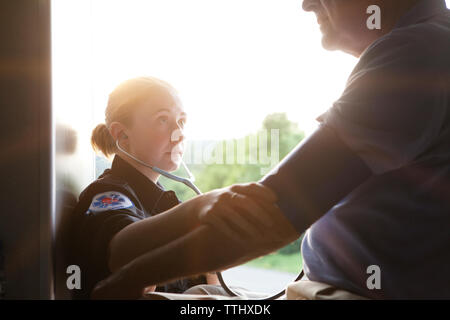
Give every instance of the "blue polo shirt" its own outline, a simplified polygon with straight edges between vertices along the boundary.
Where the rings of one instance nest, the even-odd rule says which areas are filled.
[[[307,230],[302,245],[305,273],[310,280],[328,283],[370,298],[398,299],[425,298],[450,298],[450,15],[444,0],[422,0],[401,18],[391,32],[376,41],[365,50],[349,78],[344,92],[331,108],[317,119],[324,126],[328,126],[364,161],[374,174],[333,207]],[[368,289],[367,280],[374,272],[366,269],[372,265],[378,266],[380,270],[381,289]],[[287,217],[300,232],[304,232],[304,223],[299,213],[296,217],[291,214]]]

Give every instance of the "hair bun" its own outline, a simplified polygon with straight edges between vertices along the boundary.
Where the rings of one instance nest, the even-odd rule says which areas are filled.
[[[104,154],[107,159],[116,152],[116,148],[114,140],[109,131],[105,123],[102,123],[97,125],[94,129],[92,133],[91,140],[91,144],[95,152],[99,151]]]

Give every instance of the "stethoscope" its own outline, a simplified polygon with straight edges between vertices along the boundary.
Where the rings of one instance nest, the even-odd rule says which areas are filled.
[[[191,189],[198,195],[202,194],[198,187],[194,184],[195,178],[182,159],[181,164],[188,175],[188,178],[179,177],[157,167],[149,165],[137,158],[127,152],[120,147],[118,140],[116,140],[116,147],[123,153],[140,164],[151,169],[156,172],[170,179],[184,184]],[[230,296],[239,296],[239,294],[234,292],[231,288],[228,287],[223,278],[221,272],[216,272],[217,276],[222,287]],[[278,293],[274,295],[267,297],[253,300],[273,300],[278,298],[285,294],[285,290],[283,290]],[[303,277],[304,273],[302,269],[294,281],[298,281]]]

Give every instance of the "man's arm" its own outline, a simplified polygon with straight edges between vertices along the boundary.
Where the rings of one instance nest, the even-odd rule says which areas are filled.
[[[152,250],[163,246],[187,234],[202,224],[200,217],[205,215],[209,212],[221,212],[234,222],[239,224],[239,228],[232,231],[240,230],[246,234],[258,238],[261,234],[258,225],[253,224],[241,216],[238,212],[258,213],[260,223],[266,223],[277,209],[273,206],[276,196],[266,188],[259,188],[252,184],[248,184],[245,188],[252,191],[251,197],[243,194],[237,194],[229,188],[215,190],[194,198],[157,215],[129,225],[116,234],[110,242],[109,249],[109,266],[112,273],[137,257]]]
[[[258,219],[264,215],[255,214],[251,215],[246,212],[241,212],[241,216],[261,228],[265,234],[274,238],[277,234],[281,237],[291,237],[296,231],[299,236],[312,224],[321,217],[339,201],[371,176],[372,172],[363,160],[344,143],[334,130],[323,125],[301,143],[284,158],[282,162],[260,181],[260,186],[272,191],[277,199],[276,203],[280,210],[274,211],[270,217],[273,227],[267,227]],[[202,222],[212,225],[216,228],[228,233],[230,238],[245,240],[251,236],[245,232],[233,232],[231,226],[239,224],[223,211],[216,210],[200,217]],[[233,185],[230,190],[254,198],[257,190],[248,188],[244,185]]]
[[[284,159],[275,169],[262,179],[261,183],[275,192],[278,198],[277,203],[284,215],[300,234],[332,208],[336,204],[352,191],[373,175],[372,171],[367,165],[340,137],[334,129],[322,124],[318,129],[305,139],[290,153]]]
[[[277,242],[261,241],[253,241],[244,246],[240,242],[229,239],[226,235],[207,225],[203,225],[183,236],[161,247],[155,249],[137,258],[123,267],[106,279],[98,284],[91,295],[93,299],[136,299],[142,296],[144,287],[154,284],[161,284],[192,275],[205,273],[221,269],[226,269],[246,262],[255,258],[269,253],[295,240],[296,235],[292,238],[287,238],[283,241]]]

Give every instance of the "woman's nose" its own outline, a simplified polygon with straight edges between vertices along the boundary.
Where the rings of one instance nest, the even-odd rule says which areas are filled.
[[[318,7],[320,4],[320,0],[303,0],[302,6],[303,10],[308,12],[313,11],[318,8]]]
[[[171,137],[171,142],[182,142],[185,138],[184,132],[182,127],[181,126],[177,126],[172,132]]]

